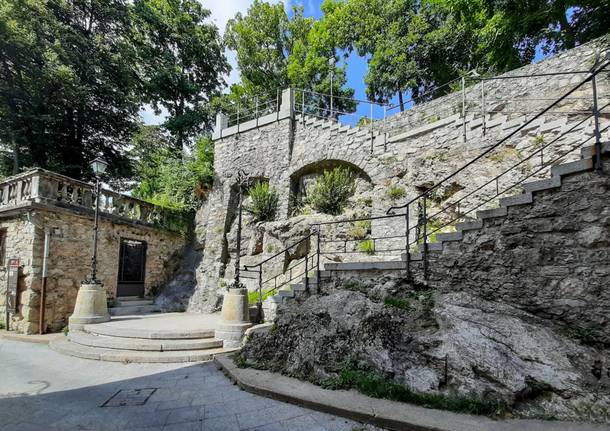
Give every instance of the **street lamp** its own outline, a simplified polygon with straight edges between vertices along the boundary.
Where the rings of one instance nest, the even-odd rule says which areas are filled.
[[[96,277],[97,255],[98,223],[99,213],[99,200],[101,192],[100,188],[101,184],[100,178],[107,169],[108,165],[102,158],[97,157],[89,163],[94,173],[96,180],[94,197],[95,199],[94,227],[93,244],[93,253],[91,261],[91,272],[89,280],[91,284],[99,284]]]
[[[95,175],[96,181],[94,195],[95,201],[94,224],[93,251],[91,262],[91,271],[90,276],[83,281],[79,289],[74,307],[74,311],[69,320],[69,325],[70,331],[77,330],[83,330],[85,325],[106,322],[110,320],[107,304],[107,295],[103,285],[96,279],[97,251],[97,244],[99,201],[101,193],[101,175],[105,172],[108,165],[103,159],[97,157],[89,163]]]
[[[239,170],[237,174],[238,196],[238,212],[237,237],[236,251],[235,266],[235,272],[234,283],[232,288],[241,288],[242,286],[240,280],[240,263],[241,247],[242,225],[242,217],[243,205],[242,201],[243,193],[243,185],[247,182],[248,176],[243,170]]]

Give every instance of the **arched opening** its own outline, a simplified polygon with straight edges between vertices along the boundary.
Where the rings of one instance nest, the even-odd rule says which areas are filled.
[[[337,159],[327,159],[308,164],[295,171],[290,177],[290,191],[289,214],[294,214],[295,210],[299,208],[305,197],[309,186],[315,182],[317,177],[321,175],[326,171],[334,169],[338,167],[347,168],[352,172],[355,177],[357,182],[371,184],[371,178],[365,171],[353,163]]]

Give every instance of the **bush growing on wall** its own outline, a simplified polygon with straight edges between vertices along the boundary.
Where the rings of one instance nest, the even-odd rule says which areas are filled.
[[[265,182],[257,182],[254,186],[250,188],[249,193],[251,204],[246,210],[252,214],[257,221],[269,221],[274,219],[277,211],[278,199],[277,192]]]
[[[326,214],[337,215],[343,211],[349,197],[355,193],[355,183],[353,174],[349,169],[338,167],[330,171],[326,171],[320,176],[316,180],[307,190],[306,203],[318,211]]]

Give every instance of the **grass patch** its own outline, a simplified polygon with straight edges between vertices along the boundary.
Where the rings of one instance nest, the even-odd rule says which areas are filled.
[[[353,364],[348,364],[342,368],[337,378],[326,380],[320,385],[328,389],[355,389],[368,396],[409,403],[425,407],[477,415],[500,416],[509,411],[509,405],[504,401],[456,395],[434,394],[416,393],[403,386],[388,380],[376,372],[359,368]]]
[[[489,156],[489,159],[495,162],[500,162],[508,160],[513,160],[521,157],[520,151],[513,147],[507,146],[496,150],[493,154]]]
[[[410,301],[407,299],[391,297],[386,297],[384,300],[384,305],[395,308],[406,310],[410,309],[411,307]]]
[[[362,283],[356,280],[347,280],[342,283],[342,287],[343,289],[357,292],[363,292],[367,290],[367,286]]]
[[[579,326],[570,327],[564,328],[560,331],[564,336],[580,341],[583,345],[594,346],[600,344],[604,344],[604,334],[600,331],[594,328],[590,328]]]
[[[259,295],[257,290],[249,292],[248,293],[248,304],[250,305],[254,305],[258,303],[258,301]],[[263,301],[264,301],[269,297],[273,295],[273,289],[269,289],[271,290],[263,291],[262,300]]]
[[[353,226],[348,232],[349,236],[354,239],[364,239],[371,231],[372,225],[370,220],[362,220],[354,222]]]
[[[358,250],[361,252],[371,255],[375,254],[375,245],[374,241],[369,239],[364,241],[360,242],[358,246]]]
[[[400,200],[398,199],[403,199],[406,195],[406,190],[402,187],[397,185],[393,185],[388,188],[387,193],[388,197],[393,201]]]

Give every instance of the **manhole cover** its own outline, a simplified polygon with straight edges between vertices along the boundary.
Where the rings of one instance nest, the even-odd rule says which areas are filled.
[[[135,406],[144,405],[150,397],[156,390],[156,388],[146,388],[142,389],[121,389],[100,406],[103,407]]]

